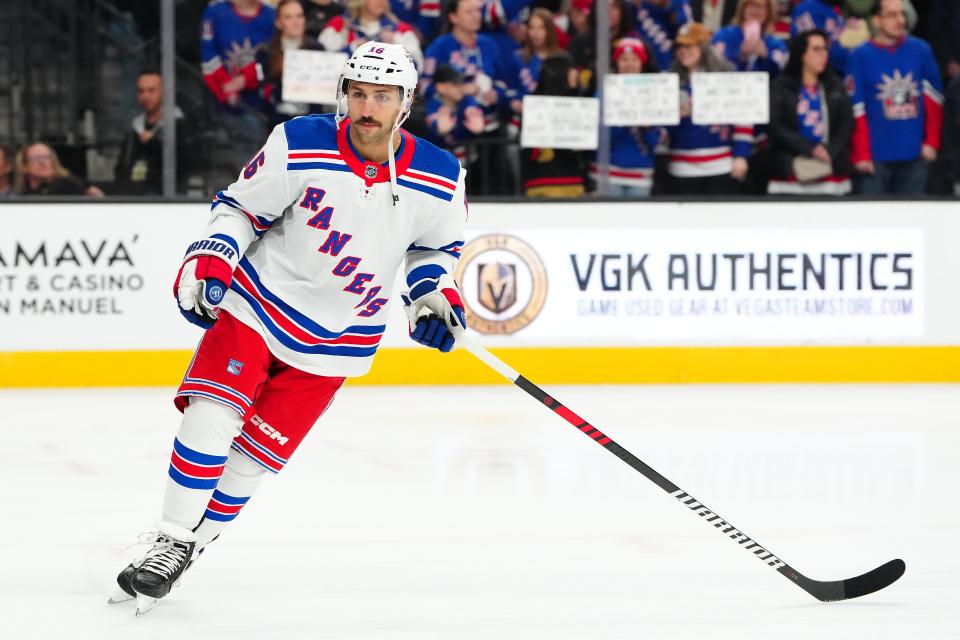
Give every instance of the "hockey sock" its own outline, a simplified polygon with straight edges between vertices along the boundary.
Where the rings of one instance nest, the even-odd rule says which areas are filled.
[[[242,428],[243,418],[235,411],[221,404],[201,398],[192,398],[190,404],[185,408],[182,423],[174,443],[163,506],[163,520],[192,530],[200,521],[223,472],[232,440]]]
[[[228,523],[232,521],[257,489],[266,472],[263,468],[236,451],[231,450],[220,480],[208,504],[202,521],[196,531],[198,538],[198,547],[202,548],[219,535]]]

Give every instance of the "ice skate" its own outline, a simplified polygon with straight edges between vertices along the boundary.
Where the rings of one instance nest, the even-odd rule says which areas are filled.
[[[136,568],[132,562],[119,573],[116,580],[118,586],[108,599],[108,604],[115,604],[128,601],[136,597],[136,593],[131,584],[131,579],[136,570]]]
[[[195,533],[182,527],[161,521],[158,525],[159,530],[145,539],[153,545],[143,557],[130,565],[119,574],[117,579],[119,590],[108,602],[119,602],[136,597],[137,601],[136,615],[141,616],[156,606],[158,600],[166,596],[177,583],[194,558],[197,538]]]

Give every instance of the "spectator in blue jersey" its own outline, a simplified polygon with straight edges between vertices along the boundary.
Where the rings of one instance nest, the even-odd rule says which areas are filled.
[[[844,31],[845,23],[842,8],[843,0],[803,0],[791,12],[790,35],[793,39],[799,34],[807,31],[818,30],[825,32],[828,36],[830,41],[830,65],[841,73],[845,72],[848,50],[841,41],[841,35]]]
[[[441,24],[440,20],[441,14],[441,0],[390,0],[391,11],[401,20],[414,26],[418,32],[422,43],[430,43],[439,33]]]
[[[580,80],[581,86],[587,95],[595,93],[596,80],[595,76],[596,64],[596,11],[591,11],[589,15],[588,26],[586,30],[580,33],[570,42],[569,51],[574,63],[580,71]],[[633,7],[624,0],[607,0],[609,9],[609,33],[611,48],[615,47],[617,42],[624,37],[639,37],[634,30]]]
[[[611,195],[623,197],[641,198],[649,196],[653,185],[655,157],[655,148],[665,138],[666,132],[662,127],[632,126],[634,127],[610,127],[610,164],[608,172],[609,191]],[[618,43],[612,54],[614,73],[625,74],[656,73],[656,68],[650,65],[652,54],[644,42],[635,38],[623,38]],[[591,175],[597,177],[597,167],[595,163],[591,166]]]
[[[201,47],[202,66],[204,79],[209,89],[219,102],[233,106],[242,102],[255,109],[266,111],[266,102],[262,94],[264,79],[262,63],[268,43],[273,34],[275,15],[274,9],[264,4],[259,0],[229,0],[210,3],[204,14]]]
[[[787,50],[786,45],[772,33],[777,15],[777,7],[774,0],[739,0],[734,19],[734,23],[721,29],[713,37],[713,44],[717,53],[728,60],[740,71],[765,71],[774,79],[786,64]]]
[[[282,84],[285,54],[290,50],[321,50],[320,44],[309,39],[306,32],[306,19],[300,0],[279,0],[276,7],[275,32],[268,45],[266,74],[269,82],[267,94],[272,104],[272,126],[294,117],[322,111],[322,105],[284,101]]]
[[[232,171],[247,160],[263,141],[271,112],[265,70],[267,45],[273,35],[275,15],[274,9],[258,0],[223,0],[210,3],[204,11],[201,41],[201,60],[204,79],[211,93],[221,106],[220,119],[232,144],[226,155]]]
[[[738,182],[744,182],[748,172],[747,158],[750,153],[752,138],[752,127],[735,127],[731,125],[696,125],[692,120],[691,74],[695,72],[734,71],[732,64],[717,55],[710,45],[710,31],[698,23],[689,23],[681,28],[676,39],[675,60],[669,71],[679,74],[681,123],[668,128],[669,144],[669,160],[668,169],[670,177],[669,192],[676,195],[710,195],[733,194],[738,191]]]
[[[471,154],[467,143],[484,132],[485,124],[482,106],[471,96],[465,94],[462,74],[447,64],[439,66],[434,76],[434,91],[432,97],[426,102],[426,121],[433,141],[454,154],[464,167],[477,159],[475,153]]]
[[[673,62],[673,42],[678,29],[683,25],[692,21],[691,8],[689,0],[642,0],[637,4],[636,23],[636,30],[651,46],[659,68],[664,69],[668,68]]]
[[[585,193],[585,176],[583,156],[580,152],[567,149],[543,148],[523,148],[523,187],[524,195],[532,197],[560,198],[579,197]],[[535,95],[562,96],[576,96],[580,94],[578,86],[579,82],[577,70],[568,54],[562,53],[547,58],[543,63]]]
[[[418,36],[412,26],[398,19],[392,12],[389,0],[348,0],[346,14],[331,19],[321,34],[319,40],[325,50],[332,51],[341,51],[350,54],[365,42],[376,41],[403,45],[412,56],[417,69],[423,68],[423,57]]]
[[[554,25],[553,14],[545,8],[536,8],[530,14],[522,47],[516,53],[516,65],[519,69],[519,91],[521,96],[533,93],[536,88],[540,69],[544,60],[553,55],[563,53],[563,49],[558,45],[557,30]]]
[[[830,35],[820,29],[801,32],[791,41],[789,61],[784,71],[771,88],[770,124],[768,129],[770,137],[772,167],[768,193],[773,194],[844,195],[852,190],[850,178],[849,146],[853,131],[853,112],[843,83],[828,65]]]
[[[519,111],[520,105],[515,93],[516,80],[508,78],[500,59],[497,45],[490,37],[480,33],[481,21],[481,7],[478,0],[449,0],[447,7],[448,31],[433,42],[425,52],[424,71],[421,77],[420,94],[428,99],[433,95],[432,77],[439,65],[448,64],[464,76],[466,94],[474,97],[484,108],[487,133],[500,129],[500,112]]]
[[[15,155],[10,147],[4,145],[0,145],[0,197],[15,195],[14,186],[14,159]]]
[[[531,0],[482,0],[481,8],[482,14],[482,25],[481,32],[492,38],[498,46],[500,59],[507,77],[512,80],[518,76],[520,70],[515,64],[515,53],[520,46],[524,38],[525,24],[529,16]]]
[[[851,153],[857,176],[858,192],[864,194],[892,194],[919,195],[925,192],[928,171],[927,164],[936,160],[940,146],[943,115],[942,83],[934,57],[929,44],[907,34],[902,0],[880,0],[873,9],[872,23],[874,31],[873,39],[851,52],[848,62],[847,86],[852,95],[855,124]]]

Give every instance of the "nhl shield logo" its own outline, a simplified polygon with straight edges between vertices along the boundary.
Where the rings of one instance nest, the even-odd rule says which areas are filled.
[[[495,314],[501,314],[517,303],[517,269],[515,264],[509,263],[494,262],[478,265],[477,272],[477,280],[478,300],[483,307]]]
[[[367,164],[365,168],[365,176],[369,179],[374,179],[378,176],[379,171],[377,166],[372,164]]]

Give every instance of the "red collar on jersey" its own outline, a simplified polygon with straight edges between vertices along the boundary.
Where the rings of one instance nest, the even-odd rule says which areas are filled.
[[[389,182],[389,170],[388,163],[377,164],[366,160],[357,155],[348,138],[349,118],[346,118],[337,129],[337,145],[341,156],[351,170],[359,177],[363,179],[368,187],[375,183]],[[404,130],[400,129],[402,140],[400,150],[400,155],[396,160],[396,172],[398,177],[404,173],[409,167],[413,158],[416,144],[415,138]]]

